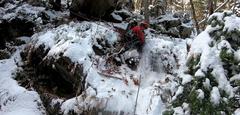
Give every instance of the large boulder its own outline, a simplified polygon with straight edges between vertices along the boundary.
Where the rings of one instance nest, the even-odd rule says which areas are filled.
[[[19,72],[17,79],[21,85],[27,88],[28,84],[32,83],[31,86],[39,92],[48,113],[51,114],[58,114],[64,111],[64,114],[77,113],[81,113],[88,110],[92,110],[92,108],[101,109],[101,107],[93,105],[94,106],[89,107],[88,104],[89,101],[93,101],[97,103],[101,103],[101,99],[99,99],[92,94],[87,94],[89,87],[93,92],[95,89],[90,88],[89,78],[90,74],[89,71],[96,71],[93,65],[92,60],[99,55],[100,55],[97,51],[93,46],[105,53],[106,47],[111,47],[117,39],[117,34],[112,30],[105,27],[108,25],[92,23],[84,22],[81,23],[71,23],[68,25],[62,25],[54,29],[49,30],[38,33],[33,35],[32,38],[31,44],[25,48],[25,51],[21,53],[22,60],[24,61],[23,67],[23,72]],[[71,110],[76,106],[75,101],[78,101],[82,103],[81,105],[77,105],[79,110]],[[79,96],[79,100],[74,100],[76,99],[75,95]],[[62,100],[61,102],[57,102],[53,99]],[[52,106],[48,104],[53,102],[54,102]],[[72,104],[70,108],[65,106],[71,105]],[[93,77],[100,77],[100,75],[96,76]]]
[[[19,2],[12,0],[8,0],[4,1],[0,1],[0,7],[2,3],[4,5],[0,9],[0,49],[4,49],[5,47],[5,43],[11,41],[16,41],[16,37],[26,36],[30,37],[35,32],[40,31],[46,28],[49,28],[57,26],[64,23],[68,22],[68,18],[64,18],[69,14],[66,12],[57,12],[53,10],[45,8],[45,7],[34,6],[24,2]],[[30,0],[26,2],[31,2]],[[37,0],[39,1],[43,1],[41,0]],[[37,1],[33,1],[33,2],[37,2]]]
[[[172,27],[176,27],[181,25],[181,20],[178,18],[173,18],[172,15],[164,15],[157,18],[158,19],[157,22],[158,24],[162,24],[166,29],[168,29]]]
[[[186,14],[168,14],[160,16],[154,21],[153,21],[151,25],[153,29],[154,29],[163,34],[166,34],[173,37],[181,38],[185,39],[186,38],[190,38],[191,34],[192,34],[192,30],[193,30],[189,21],[188,20],[188,15]]]
[[[44,6],[45,4],[44,5],[44,0],[26,0],[27,2],[28,3],[34,6]],[[45,2],[46,2],[46,1],[45,0]]]
[[[73,0],[70,8],[71,14],[71,16],[77,16],[75,17],[86,18],[84,17],[80,17],[79,14],[82,13],[88,16],[99,17],[99,18],[110,15],[114,10],[117,4],[117,0]]]
[[[192,27],[184,25],[180,25],[178,28],[179,32],[181,38],[187,38],[191,36],[192,32]]]
[[[15,41],[16,36],[17,37],[24,36],[31,36],[33,33],[33,28],[35,27],[34,23],[28,21],[28,20],[21,19],[15,18],[17,19],[9,20],[11,21],[3,20],[0,24],[0,39],[1,37],[0,44],[0,49],[4,49],[5,47],[5,42],[8,41]]]

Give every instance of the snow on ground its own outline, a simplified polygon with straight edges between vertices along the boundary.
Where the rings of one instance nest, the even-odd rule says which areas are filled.
[[[37,92],[33,91],[29,91],[22,87],[18,85],[17,80],[16,82],[13,78],[17,70],[17,67],[16,62],[21,62],[20,57],[20,50],[19,48],[10,59],[0,60],[0,115],[41,115],[45,114],[44,108],[41,103],[42,103],[39,96]]]

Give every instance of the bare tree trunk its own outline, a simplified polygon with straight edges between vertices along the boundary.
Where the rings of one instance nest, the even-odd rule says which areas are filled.
[[[197,34],[199,34],[200,30],[199,32],[199,27],[198,22],[196,17],[194,5],[192,0],[190,0],[190,3],[192,12],[192,16],[195,23],[196,31],[197,29]]]
[[[149,1],[147,0],[143,0],[144,8],[144,16],[146,21],[149,21],[149,11],[148,7],[149,5]]]
[[[168,0],[167,6],[167,10],[168,8],[171,12],[172,11],[172,7],[173,1],[172,0]]]
[[[217,1],[215,0],[213,2],[213,6],[215,10],[217,7]]]
[[[163,9],[162,13],[165,14],[166,14],[167,8],[167,3],[168,5],[167,0],[163,0]]]
[[[142,0],[134,0],[135,2],[135,9],[140,10],[141,10],[141,9],[142,5],[141,7],[142,3]]]
[[[149,4],[153,4],[153,0],[149,0]]]
[[[214,13],[214,7],[213,0],[208,0],[208,8],[207,6],[208,10],[208,14],[210,15]]]
[[[182,0],[182,12],[184,12],[185,11],[184,6],[184,0]]]

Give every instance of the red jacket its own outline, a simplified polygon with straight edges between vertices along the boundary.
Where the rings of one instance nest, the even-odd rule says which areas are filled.
[[[144,40],[145,42],[144,37],[145,39],[144,32],[144,28],[139,26],[136,26],[132,28],[131,29],[134,34],[139,40],[141,44],[144,44]]]

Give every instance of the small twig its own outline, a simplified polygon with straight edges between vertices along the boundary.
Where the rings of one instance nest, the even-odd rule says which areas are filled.
[[[118,80],[122,80],[124,79],[111,75],[100,72],[97,72],[100,74],[107,77],[111,78],[120,79]]]
[[[230,0],[226,0],[226,1],[219,6],[219,7],[214,10],[214,12],[216,12],[225,6],[229,1]]]

